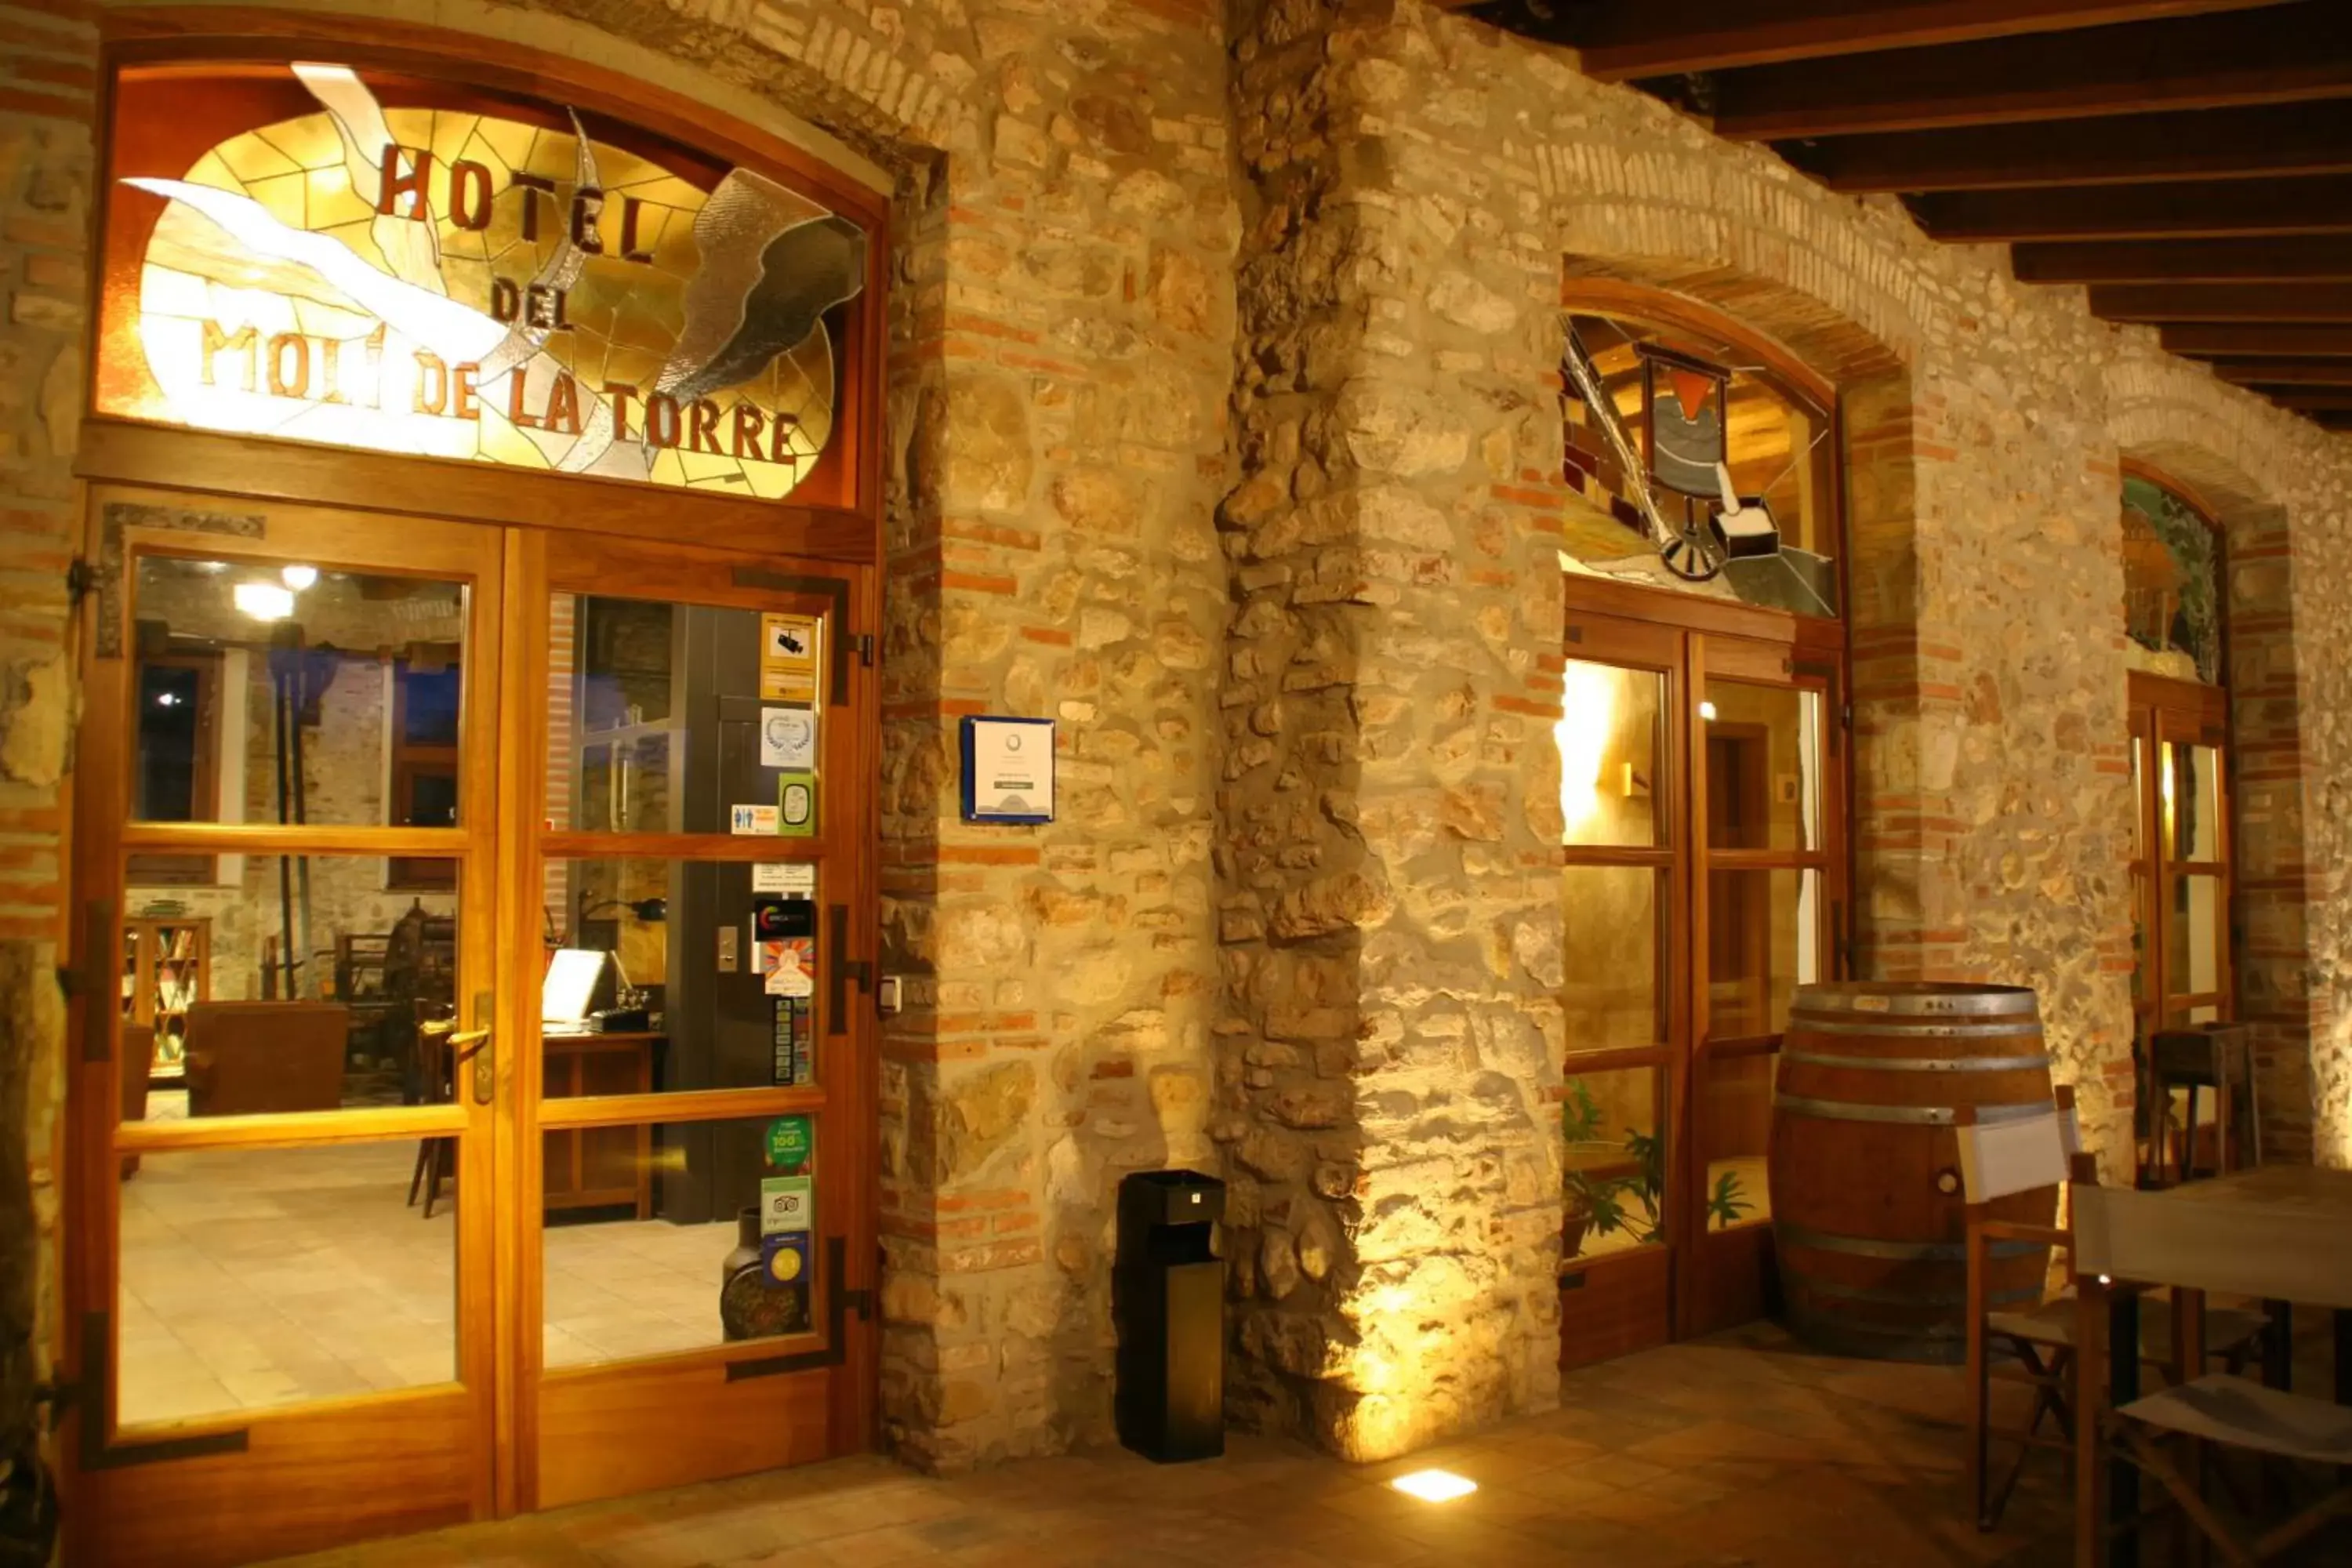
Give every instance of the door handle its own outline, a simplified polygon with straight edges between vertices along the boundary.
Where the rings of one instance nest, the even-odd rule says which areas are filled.
[[[477,1105],[491,1104],[495,1089],[494,1062],[483,1047],[490,1041],[493,1031],[488,1028],[460,1031],[454,1028],[454,1020],[440,1020],[425,1023],[419,1032],[441,1040],[450,1051],[453,1069],[461,1062],[472,1061],[473,1096]]]

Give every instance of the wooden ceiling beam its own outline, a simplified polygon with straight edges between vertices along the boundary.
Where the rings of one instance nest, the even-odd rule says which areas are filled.
[[[2190,357],[2259,356],[2301,357],[2313,356],[2352,357],[2352,327],[2191,324],[2164,327],[2160,337],[2166,352]]]
[[[1911,199],[1908,205],[1924,227],[1937,239],[1973,242],[2149,238],[2352,233],[2352,175],[2321,175],[2295,179],[2187,182],[2167,184],[2070,187],[2042,190],[1936,193]]]
[[[2239,284],[2126,284],[2093,286],[2087,293],[2092,312],[2109,321],[2156,323],[2188,322],[2352,322],[2352,285],[2319,283],[2283,285]]]
[[[1496,20],[1517,12],[1519,30],[1577,47],[1584,73],[1604,80],[1729,69],[1881,50],[1946,45],[2078,28],[2254,8],[2274,0],[1745,0],[1730,5],[1720,0],[1552,0],[1549,22],[1523,4],[1485,5],[1475,10]],[[1449,9],[1472,8],[1462,0],[1438,0]]]
[[[2015,245],[2011,251],[2014,275],[2021,281],[2055,284],[2176,281],[2274,281],[2352,280],[2352,236],[2297,236],[2238,239],[2039,242]]]
[[[1901,49],[1728,71],[1717,79],[1712,122],[1717,133],[1736,140],[1779,140],[2312,100],[2352,95],[2352,9],[2327,0],[2297,0],[2246,13],[2137,23],[2070,36],[2011,37],[1927,49]]]
[[[2338,412],[2352,413],[2352,387],[2317,391],[2265,387],[2257,385],[2248,387],[2283,407],[2300,412]]]
[[[1792,162],[1836,190],[1854,194],[1995,189],[2352,172],[2352,101],[2293,106],[2197,110],[2073,121],[2058,132],[2033,124],[1832,138],[1779,148]]]
[[[2320,358],[2304,359],[2269,358],[2214,362],[2211,368],[2218,378],[2241,385],[2263,384],[2341,387],[2352,387],[2352,358],[2336,359]]]
[[[2313,415],[2313,421],[2322,428],[2333,432],[2352,432],[2352,412],[2343,413],[2320,413]]]

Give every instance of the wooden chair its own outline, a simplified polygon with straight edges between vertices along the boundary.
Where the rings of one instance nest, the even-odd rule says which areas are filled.
[[[2199,1107],[2203,1097],[2210,1094],[2214,1107],[2212,1136],[2215,1174],[2262,1163],[2260,1107],[2251,1047],[2252,1027],[2236,1024],[2210,1024],[2157,1031],[2149,1037],[2142,1066],[2141,1095],[2150,1109],[2149,1169],[2143,1173],[2147,1184],[2162,1186],[2172,1178],[2170,1155],[2174,1148],[2172,1099],[2175,1089],[2185,1091],[2187,1104],[2178,1176],[2189,1180],[2197,1174],[2201,1142]]]
[[[2339,1515],[2352,1514],[2352,1487],[2341,1484],[2278,1525],[2253,1534],[2225,1521],[2203,1494],[2200,1445],[2210,1443],[2321,1467],[2352,1467],[2352,1407],[2264,1386],[2236,1375],[2199,1375],[2104,1414],[2095,1426],[2113,1455],[2156,1479],[2188,1519],[2235,1568],[2251,1568],[2283,1552]],[[2310,1229],[2291,1218],[2226,1207],[2169,1202],[2162,1193],[2091,1187],[2075,1193],[2074,1264],[2083,1276],[2168,1285],[2182,1292],[2219,1291],[2259,1295],[2277,1289],[2283,1274],[2300,1286],[2295,1299],[2352,1302],[2352,1256],[2343,1247],[2313,1247]],[[2095,1541],[2101,1526],[2095,1515],[2078,1528],[2078,1542]],[[2199,1317],[2199,1295],[2184,1302],[2184,1319]],[[2085,1321],[2095,1321],[2097,1303],[2085,1301]],[[2094,1501],[2098,1489],[2085,1485],[2081,1496]]]
[[[2037,1447],[2069,1453],[2074,1446],[2073,1384],[2078,1323],[2071,1285],[2056,1297],[2021,1305],[1994,1302],[1988,1287],[1992,1247],[1998,1244],[2041,1245],[2069,1255],[2068,1278],[2080,1267],[2068,1229],[1994,1219],[1987,1212],[1995,1200],[2067,1181],[2095,1185],[2095,1168],[2083,1154],[2074,1090],[2063,1085],[2054,1091],[2055,1108],[2050,1116],[1986,1125],[1964,1109],[1957,1130],[1967,1216],[1967,1361],[1969,1394],[1967,1468],[1980,1531],[1995,1530],[2029,1456]],[[2257,1350],[2269,1321],[2255,1313],[2220,1310],[2205,1315],[2203,1341],[2208,1356],[2221,1355],[2234,1373]],[[2170,1311],[2162,1302],[2142,1298],[2142,1359],[2168,1369],[2174,1363]],[[1991,1384],[1996,1381],[2027,1384],[2034,1389],[2033,1406],[2024,1427],[1994,1427],[1990,1422]],[[1996,1438],[2015,1446],[2015,1456],[1996,1484],[1991,1475],[1991,1445]],[[2020,1370],[1994,1371],[1996,1354],[2015,1360]],[[2045,1419],[2055,1425],[2056,1436],[2042,1435]]]

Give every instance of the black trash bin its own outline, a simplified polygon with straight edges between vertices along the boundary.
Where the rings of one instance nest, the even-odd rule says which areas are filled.
[[[1113,1304],[1118,1340],[1115,1414],[1121,1443],[1157,1462],[1176,1462],[1223,1455],[1223,1265],[1213,1239],[1224,1205],[1224,1183],[1193,1171],[1131,1173],[1121,1182]]]

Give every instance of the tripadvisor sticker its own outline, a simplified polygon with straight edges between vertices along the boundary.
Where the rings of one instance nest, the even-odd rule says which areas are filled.
[[[770,1122],[766,1131],[766,1148],[768,1162],[772,1166],[791,1170],[807,1163],[813,1152],[813,1124],[809,1116],[795,1114],[781,1117]]]

